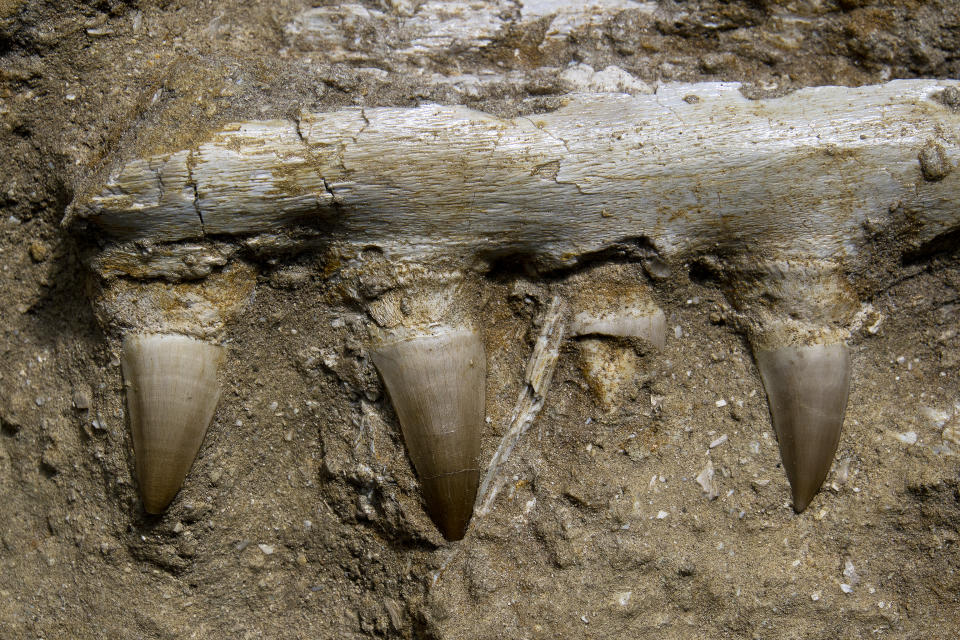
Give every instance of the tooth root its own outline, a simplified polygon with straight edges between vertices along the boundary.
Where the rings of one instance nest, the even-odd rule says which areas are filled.
[[[479,481],[480,434],[485,415],[485,384],[486,366],[483,345],[478,335],[470,329],[442,327],[429,334],[377,346],[372,350],[372,358],[383,379],[399,419],[407,448],[420,480],[427,511],[445,538],[456,541],[463,538],[472,513]]]
[[[162,513],[178,492],[195,458],[218,403],[220,392],[217,376],[223,357],[223,348],[195,339],[177,335],[129,334],[124,337],[122,348],[122,365],[135,453],[137,478],[145,510],[152,514]]]
[[[771,350],[755,348],[755,356],[769,402],[773,425],[777,435],[783,464],[791,486],[795,511],[799,513],[805,509],[819,490],[831,466],[839,441],[849,391],[850,365],[847,347],[842,343],[837,344],[785,347]]]

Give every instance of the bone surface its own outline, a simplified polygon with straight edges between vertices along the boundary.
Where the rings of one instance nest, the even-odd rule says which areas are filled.
[[[221,347],[183,336],[171,335],[142,335],[130,334],[123,339],[122,367],[127,395],[127,403],[135,453],[137,478],[145,510],[152,514],[162,513],[177,494],[196,456],[215,411],[221,393],[217,377],[223,358]]]
[[[462,540],[472,514],[479,481],[480,436],[485,414],[485,386],[486,364],[483,346],[478,335],[468,328],[439,327],[431,333],[373,347],[373,360],[383,379],[399,419],[407,449],[419,477],[426,509],[447,540]]]
[[[892,211],[901,211],[914,221],[911,232],[920,243],[957,227],[959,115],[937,98],[953,81],[908,80],[858,88],[816,87],[775,99],[748,100],[733,83],[665,84],[654,95],[572,94],[556,112],[504,119],[458,106],[426,105],[413,108],[351,108],[329,113],[302,113],[297,121],[240,122],[228,126],[197,147],[135,160],[118,167],[103,189],[77,201],[71,215],[92,220],[117,239],[182,240],[212,234],[271,234],[292,226],[320,230],[329,241],[377,245],[392,255],[424,259],[434,255],[456,256],[470,263],[520,252],[548,265],[566,265],[625,238],[646,237],[663,257],[705,252],[766,252],[822,258],[858,255],[865,241],[864,223],[884,225]]]
[[[819,490],[829,470],[839,442],[850,384],[850,365],[847,347],[841,343],[828,345],[790,346],[774,350],[755,349],[755,356],[769,401],[773,424],[776,431],[782,459],[792,490],[794,509],[802,513]]]

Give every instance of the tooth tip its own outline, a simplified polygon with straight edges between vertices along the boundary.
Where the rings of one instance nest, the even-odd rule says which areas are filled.
[[[440,531],[447,540],[454,541],[463,539],[472,516],[473,507],[479,482],[479,470],[467,470],[422,482],[424,497],[428,512]]]
[[[818,491],[819,487],[812,493],[802,495],[796,492],[793,492],[793,509],[798,514],[806,510],[815,495]]]
[[[770,406],[772,420],[777,436],[783,464],[791,486],[795,511],[799,513],[806,509],[819,490],[830,469],[839,441],[849,389],[850,367],[846,345],[839,344],[789,347],[771,350],[757,350],[755,354]]]
[[[145,512],[150,515],[159,515],[163,513],[166,509],[169,504],[169,501],[163,502],[159,502],[149,503],[146,497],[143,498],[144,508]]]

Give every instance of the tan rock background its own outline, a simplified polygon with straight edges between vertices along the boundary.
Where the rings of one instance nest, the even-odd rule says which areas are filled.
[[[960,457],[960,267],[955,236],[916,251],[877,240],[875,270],[860,285],[861,300],[873,306],[868,325],[851,340],[854,375],[847,419],[833,471],[808,511],[794,515],[760,380],[744,338],[729,325],[727,303],[716,283],[697,269],[676,270],[654,286],[670,329],[664,352],[640,356],[641,372],[609,412],[585,384],[573,348],[564,346],[543,411],[509,460],[511,483],[460,543],[445,543],[427,518],[390,404],[367,356],[367,321],[322,252],[263,256],[253,304],[233,328],[220,407],[184,488],[164,517],[147,517],[137,497],[118,357],[96,321],[87,293],[97,288],[86,266],[104,240],[92,230],[59,226],[72,195],[95,186],[118,160],[184,145],[225,122],[355,105],[463,104],[502,115],[550,106],[571,89],[619,87],[627,92],[668,80],[740,80],[750,96],[778,95],[806,85],[874,83],[904,77],[960,78],[960,8],[953,1],[892,0],[595,2],[592,9],[569,13],[560,2],[387,2],[34,2],[0,1],[0,284],[0,637],[9,638],[714,638],[951,638],[960,631]],[[493,454],[507,425],[544,309],[563,278],[542,281],[506,264],[485,278],[480,297],[489,367],[484,459]]]

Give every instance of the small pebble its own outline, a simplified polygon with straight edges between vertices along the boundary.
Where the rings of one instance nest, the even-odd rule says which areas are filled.
[[[912,445],[916,443],[918,439],[916,432],[912,431],[907,432],[898,434],[897,438],[902,442],[909,445]]]
[[[843,575],[851,586],[854,586],[859,583],[860,579],[851,560],[847,558],[844,565]]]
[[[713,500],[717,498],[719,493],[714,483],[714,468],[712,464],[712,461],[708,460],[706,467],[696,476],[695,481],[699,484],[709,500]]]
[[[79,410],[87,410],[90,406],[90,402],[87,394],[82,391],[78,390],[73,393],[72,400],[74,407]]]
[[[670,514],[666,511],[661,511],[663,510],[659,511],[657,515],[657,519],[663,519],[667,518]]]
[[[852,586],[844,583],[840,584],[840,589],[845,593],[852,593],[853,589]]]
[[[716,407],[720,408],[726,406],[727,404],[726,400],[722,399],[715,401],[715,403]]]
[[[275,550],[273,546],[266,544],[258,544],[258,548],[266,555],[272,555]]]
[[[33,261],[38,263],[43,261],[49,256],[49,249],[44,244],[37,242],[33,242],[29,247],[28,251],[30,256]]]
[[[728,438],[727,434],[724,434],[714,440],[710,443],[709,448],[712,449],[723,444],[727,442]]]

